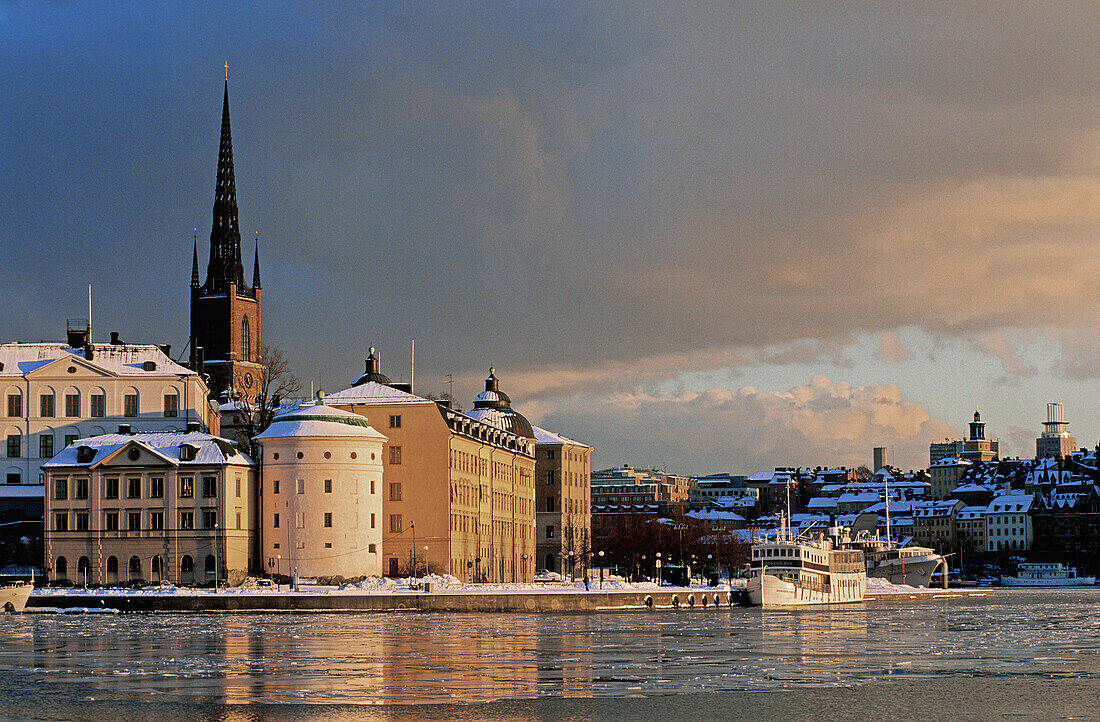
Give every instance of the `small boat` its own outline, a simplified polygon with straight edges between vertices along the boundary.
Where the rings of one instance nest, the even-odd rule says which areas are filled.
[[[21,612],[24,610],[28,600],[33,590],[33,583],[17,582],[0,586],[0,610],[7,612]]]
[[[867,586],[867,578],[864,554],[861,550],[844,548],[844,539],[833,540],[841,535],[841,529],[830,529],[830,537],[819,535],[813,538],[791,537],[784,519],[774,541],[765,538],[752,545],[752,574],[747,585],[749,603],[756,606],[794,606],[861,602],[864,598]]]
[[[850,547],[860,549],[865,553],[868,577],[882,578],[892,583],[917,587],[930,587],[933,575],[937,570],[945,570],[947,566],[946,559],[932,548],[917,546],[897,546],[893,541],[872,537],[858,536],[851,542]]]
[[[1047,562],[1043,563],[1019,563],[1016,576],[1004,575],[1000,577],[1001,586],[1061,587],[1068,586],[1090,586],[1096,583],[1096,576],[1079,576],[1076,568],[1070,567],[1060,562]]]

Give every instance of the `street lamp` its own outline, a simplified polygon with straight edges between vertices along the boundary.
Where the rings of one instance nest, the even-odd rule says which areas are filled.
[[[417,570],[416,555],[415,526],[414,522],[410,521],[410,529],[412,533],[412,577],[416,578],[416,568]]]
[[[569,566],[570,576],[570,581],[575,583],[574,551],[570,550],[568,553]]]
[[[710,570],[712,562],[711,560],[713,559],[713,554],[709,554],[707,555],[708,563],[708,573],[711,573]]]
[[[425,575],[429,574],[428,573],[428,552],[429,548],[427,544],[424,547],[424,553],[423,557],[425,562]]]
[[[214,579],[214,592],[217,593],[218,589],[219,566],[217,537],[218,531],[218,524],[216,520],[213,526],[214,532],[214,537],[213,541],[215,562]]]
[[[663,581],[661,573],[662,559],[661,560],[662,554],[658,551],[655,556],[656,556],[656,574],[657,582],[658,586],[661,586]]]
[[[598,553],[600,560],[600,587],[602,590],[604,578],[604,560],[605,553],[602,549]]]
[[[278,591],[281,591],[281,586],[279,582],[279,578],[281,575],[281,554],[276,556],[277,568],[276,582]]]

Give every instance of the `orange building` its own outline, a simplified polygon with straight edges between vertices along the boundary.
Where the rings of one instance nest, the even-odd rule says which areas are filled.
[[[535,566],[534,440],[450,409],[446,403],[425,399],[395,386],[379,371],[379,361],[372,348],[365,373],[355,380],[352,387],[326,396],[325,404],[363,415],[389,439],[383,452],[383,573],[389,577],[417,573],[449,573],[464,581],[531,582]]]

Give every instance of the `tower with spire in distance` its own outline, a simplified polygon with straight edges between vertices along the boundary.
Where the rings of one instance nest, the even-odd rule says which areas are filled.
[[[261,387],[262,369],[259,356],[262,322],[262,296],[257,238],[251,286],[245,280],[243,266],[233,159],[228,92],[228,64],[226,64],[219,151],[208,263],[205,283],[200,284],[197,237],[194,245],[191,281],[191,367],[207,375],[211,398],[217,398],[230,387],[246,399],[254,397]]]

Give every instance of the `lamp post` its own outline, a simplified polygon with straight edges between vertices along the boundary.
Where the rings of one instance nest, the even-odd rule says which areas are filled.
[[[570,577],[570,582],[575,582],[575,572],[574,551],[570,550],[568,553],[568,557]]]
[[[605,552],[601,549],[598,553],[600,560],[600,587],[602,590],[604,578],[604,560]]]
[[[713,554],[709,554],[707,555],[708,561],[708,573],[713,573],[710,571],[713,558]]]
[[[656,580],[658,586],[662,586],[663,581],[661,573],[662,561],[662,556],[661,552],[657,552],[655,556],[656,556]]]
[[[641,563],[639,566],[639,570],[637,576],[643,578],[644,571],[647,571],[645,561],[646,563],[646,555],[642,554],[641,557]]]
[[[410,529],[412,533],[412,577],[416,578],[416,570],[417,566],[416,559],[415,527],[414,522],[410,521]]]
[[[277,555],[276,558],[277,565],[276,567],[277,571],[276,578],[277,590],[281,592],[281,586],[279,582],[279,578],[281,575],[281,555]]]
[[[425,577],[429,573],[428,568],[428,552],[429,548],[428,545],[424,545],[424,551],[423,558],[425,562]]]
[[[216,594],[218,590],[219,566],[217,536],[218,538],[218,523],[215,521],[213,528],[214,532],[214,536],[213,540],[215,564],[214,575],[214,593]]]

